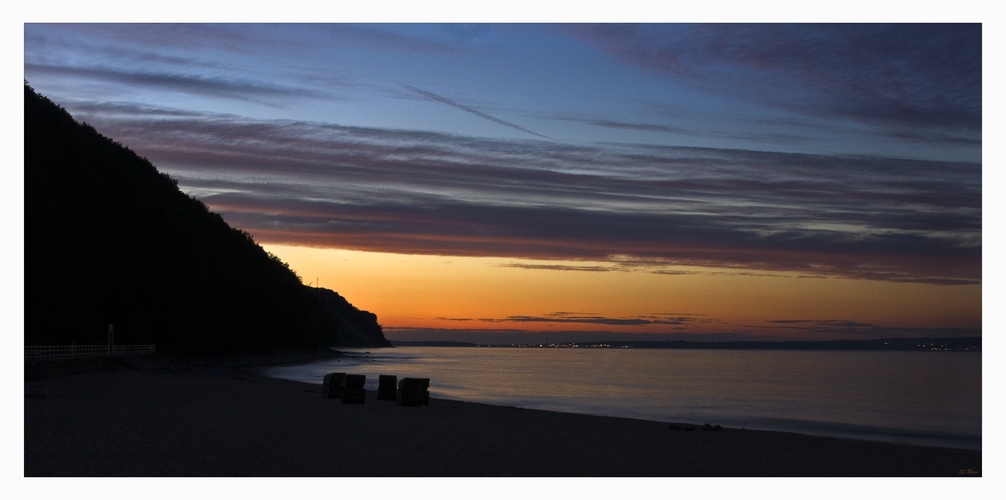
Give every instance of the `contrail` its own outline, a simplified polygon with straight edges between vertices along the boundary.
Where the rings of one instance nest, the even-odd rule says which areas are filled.
[[[558,142],[556,139],[534,132],[520,126],[496,118],[469,107],[433,93],[407,85],[401,85],[406,89],[430,98],[444,103],[505,126],[539,137]]]

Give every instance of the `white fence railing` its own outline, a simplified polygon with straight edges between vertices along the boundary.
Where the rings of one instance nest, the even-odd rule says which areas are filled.
[[[113,345],[110,352],[108,345],[65,345],[63,346],[25,346],[24,350],[25,359],[37,360],[50,359],[62,359],[85,358],[114,356],[125,354],[155,354],[156,345]]]

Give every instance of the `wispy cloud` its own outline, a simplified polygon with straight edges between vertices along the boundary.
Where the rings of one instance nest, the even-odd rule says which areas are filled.
[[[617,129],[625,129],[645,131],[680,134],[693,135],[697,133],[694,129],[687,129],[683,127],[678,127],[666,125],[641,123],[624,122],[607,119],[594,119],[568,118],[567,121],[575,121],[601,127]]]
[[[890,131],[885,135],[892,138],[919,143],[936,143],[954,145],[981,146],[982,142],[980,137],[972,137],[935,132],[896,130]]]
[[[982,48],[982,28],[980,24],[810,25],[775,24],[691,25],[668,26],[603,24],[567,26],[572,33],[630,63],[664,74],[678,83],[700,89],[746,97],[772,106],[814,116],[844,117],[871,124],[916,128],[921,125],[966,130],[981,130]]]
[[[816,334],[829,337],[844,337],[855,336],[865,338],[927,337],[937,338],[942,337],[981,337],[981,328],[944,328],[892,327],[842,319],[817,320],[795,319],[780,319],[768,321],[772,328],[780,328]]]
[[[550,342],[642,341],[697,341],[701,342],[720,341],[792,340],[792,338],[781,337],[766,333],[757,335],[750,332],[718,332],[694,333],[677,331],[662,333],[634,333],[621,330],[617,331],[592,330],[588,331],[574,330],[551,330],[546,333],[539,330],[521,329],[460,329],[384,327],[385,336],[391,340],[462,340],[474,343],[497,344],[543,343],[547,336]]]
[[[705,130],[694,127],[689,128],[663,124],[629,122],[606,119],[560,116],[542,116],[542,118],[583,124],[609,129],[640,131],[691,137],[723,138],[765,142],[776,144],[799,144],[808,143],[811,139],[805,135],[764,130],[763,124],[753,124],[742,130]],[[905,137],[896,137],[900,139],[905,139]]]
[[[479,318],[479,321],[491,323],[503,323],[507,322],[526,323],[571,323],[622,326],[663,325],[680,325],[694,321],[694,318],[687,316],[670,317],[653,315],[634,317],[611,317],[588,313],[556,312],[540,316],[526,315],[517,315],[500,318]]]
[[[134,71],[126,71],[110,68],[86,67],[25,63],[25,71],[38,75],[54,74],[66,78],[88,79],[103,82],[112,82],[137,87],[145,87],[200,95],[257,101],[271,97],[324,97],[325,94],[311,89],[276,85],[247,79],[178,73]]]
[[[497,267],[516,268],[534,270],[572,271],[593,272],[609,272],[618,270],[618,268],[608,266],[594,265],[572,265],[550,264],[534,264],[510,263],[508,264],[501,264]]]
[[[952,284],[981,282],[981,165],[974,164],[863,157],[808,155],[731,150],[619,145],[578,146],[534,141],[496,141],[433,133],[360,128],[296,121],[257,121],[230,116],[112,105],[67,103],[77,115],[154,162],[231,223],[252,233],[259,241],[391,252],[570,260],[605,261],[618,268],[644,264],[651,271],[676,272],[678,266],[727,267],[738,273],[793,271],[806,275]],[[557,263],[552,269],[602,272],[605,265]]]
[[[781,277],[780,273],[762,273],[739,270],[735,271],[719,271],[692,269],[683,269],[667,268],[672,265],[661,259],[627,259],[623,257],[610,259],[610,263],[577,265],[563,264],[535,264],[517,263],[497,264],[497,267],[570,272],[627,272],[640,271],[654,274],[675,276],[680,275],[730,276],[746,276]],[[826,278],[828,275],[800,275],[794,276],[786,275],[797,278]]]
[[[511,128],[531,135],[555,141],[553,138],[537,133],[515,124],[501,120],[470,107],[458,103],[450,99],[438,95],[409,85],[403,85],[403,88],[435,100],[449,105],[480,117]]]

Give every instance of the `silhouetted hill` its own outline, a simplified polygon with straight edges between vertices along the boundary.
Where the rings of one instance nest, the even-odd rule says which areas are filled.
[[[24,173],[25,213],[25,345],[98,344],[106,342],[107,324],[114,323],[116,344],[156,344],[159,350],[171,353],[208,354],[273,351],[278,349],[326,347],[334,344],[372,346],[376,342],[387,344],[373,314],[356,311],[350,306],[326,307],[286,264],[257,245],[249,234],[233,228],[201,202],[180,192],[174,179],[158,172],[150,162],[73,118],[64,110],[25,85]],[[336,336],[337,331],[346,330],[346,343]]]
[[[338,346],[379,347],[391,347],[390,342],[386,340],[375,314],[355,308],[344,298],[336,292],[322,288],[309,288],[310,292],[316,297],[326,310],[336,318],[339,335],[337,341]]]

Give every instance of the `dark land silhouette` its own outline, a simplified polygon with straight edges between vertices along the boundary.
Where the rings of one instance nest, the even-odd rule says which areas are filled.
[[[107,341],[107,324],[113,324],[116,344],[156,344],[159,351],[172,354],[205,355],[272,352],[285,349],[310,349],[334,346],[389,346],[374,314],[358,310],[333,291],[306,287],[287,265],[257,245],[250,234],[232,227],[198,200],[180,191],[175,180],[159,171],[150,162],[86,124],[76,122],[67,111],[35,92],[26,82],[24,103],[25,283],[25,345],[102,344]]]
[[[377,316],[370,312],[357,309],[338,293],[324,288],[308,288],[309,292],[315,297],[326,311],[336,320],[339,342],[340,346],[369,347],[391,347],[390,342],[386,340],[380,327],[377,322]]]

